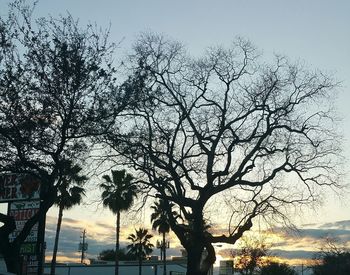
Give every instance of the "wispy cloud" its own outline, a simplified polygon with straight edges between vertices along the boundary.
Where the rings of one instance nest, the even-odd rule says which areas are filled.
[[[339,221],[331,223],[327,223],[320,225],[320,228],[334,228],[339,229],[350,230],[350,220],[341,220],[343,221]]]
[[[274,243],[274,247],[282,246],[311,248],[317,250],[321,246],[323,241],[325,237],[330,237],[338,239],[341,243],[346,243],[350,242],[350,221],[339,221],[339,222],[320,224],[314,224],[312,229],[310,225],[299,228],[296,232],[291,231],[287,231],[282,228],[273,228],[269,233],[274,235],[278,237],[283,241]]]

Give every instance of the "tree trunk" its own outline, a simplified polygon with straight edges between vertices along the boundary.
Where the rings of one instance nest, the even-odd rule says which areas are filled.
[[[142,275],[142,244],[140,240],[139,247],[139,275]]]
[[[167,249],[165,241],[166,241],[165,238],[165,232],[163,232],[163,247],[162,245],[163,253],[163,275],[166,275],[166,249]]]
[[[142,259],[140,255],[139,260],[139,275],[142,275]]]
[[[60,204],[59,209],[58,219],[57,223],[55,241],[54,246],[52,259],[51,264],[51,268],[50,275],[54,275],[55,274],[56,260],[58,248],[59,235],[60,233],[61,226],[63,214],[63,206],[61,205]]]
[[[11,273],[17,274],[21,274],[21,267],[22,267],[21,263],[22,263],[19,253],[19,245],[18,245],[11,243],[8,245],[8,249],[5,254],[4,252],[3,254],[4,260],[6,264],[7,271]]]
[[[207,275],[211,267],[214,263],[216,259],[214,249],[211,244],[207,244],[206,250],[207,254],[203,259],[203,253],[205,250],[203,245],[199,240],[195,240],[192,246],[191,247],[186,249],[188,254],[187,257],[187,275]]]
[[[196,248],[187,249],[187,254],[188,252],[187,259],[187,270],[186,275],[207,275],[207,272],[203,272],[203,270],[201,270],[201,260],[202,256],[203,248],[195,247]]]
[[[119,243],[120,225],[120,211],[117,211],[116,229],[116,244],[115,248],[116,252],[115,259],[115,275],[118,275],[119,273]]]

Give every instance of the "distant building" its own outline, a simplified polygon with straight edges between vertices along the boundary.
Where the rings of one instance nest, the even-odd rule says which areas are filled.
[[[159,261],[159,256],[155,255],[151,255],[151,257],[150,255],[148,260],[153,261]]]
[[[234,274],[234,264],[233,260],[222,260],[224,261],[220,261],[219,274],[220,275],[230,275]]]

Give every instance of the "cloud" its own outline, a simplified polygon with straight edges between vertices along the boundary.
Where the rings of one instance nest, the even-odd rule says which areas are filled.
[[[280,259],[284,259],[288,260],[293,259],[310,259],[314,258],[314,257],[317,252],[318,251],[299,250],[295,250],[275,249],[269,249],[269,253],[270,257],[276,257]],[[224,258],[230,258],[238,252],[238,250],[236,249],[222,249],[218,251],[218,255],[222,256]]]
[[[342,220],[344,221],[339,221],[331,223],[327,223],[320,225],[320,228],[328,228],[326,229],[333,228],[342,229],[346,230],[350,230],[350,220]]]
[[[350,225],[350,221],[339,221],[341,222],[327,223],[323,224],[315,225],[315,228],[300,228],[295,232],[291,231],[287,231],[282,228],[275,228],[269,231],[269,235],[270,234],[274,235],[279,238],[280,242],[274,242],[272,247],[278,247],[285,246],[297,248],[303,248],[307,250],[306,248],[317,249],[321,247],[325,238],[330,237],[337,239],[343,243],[350,243],[350,227],[347,226]]]
[[[249,237],[251,233],[251,237],[257,236],[263,240],[270,248],[269,250],[270,254],[279,260],[292,264],[303,264],[308,263],[312,264],[312,260],[325,244],[325,237],[331,237],[337,239],[339,242],[339,246],[350,249],[350,221],[347,220],[330,223],[316,224],[317,223],[304,225],[296,231],[287,230],[281,227],[276,227],[259,233],[255,231],[244,235]],[[224,258],[228,258],[231,257],[232,253],[239,248],[241,242],[237,242],[233,248],[227,248],[227,246],[219,250],[218,254]]]
[[[270,252],[272,256],[274,256],[285,259],[310,259],[314,257],[317,252],[317,251],[296,250],[291,250],[275,249],[271,249]]]
[[[86,238],[88,245],[87,255],[91,257],[96,257],[102,250],[115,247],[115,229],[111,230],[111,226],[100,223],[96,225],[94,222],[85,221],[81,221],[69,218],[64,218],[62,222],[59,241],[58,255],[67,257],[73,260],[80,257],[80,253],[78,251],[79,244],[81,240],[82,229],[86,229],[87,233]],[[48,216],[46,220],[46,226],[45,239],[47,244],[46,255],[51,256],[54,244],[56,229],[57,218],[50,216]]]

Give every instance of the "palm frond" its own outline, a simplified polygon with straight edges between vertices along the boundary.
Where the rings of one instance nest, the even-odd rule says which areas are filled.
[[[136,185],[133,181],[134,178],[124,170],[111,170],[112,177],[105,175],[101,178],[105,181],[100,184],[100,188],[103,189],[101,196],[104,206],[107,207],[115,214],[119,211],[125,211],[129,209],[133,205],[134,199],[137,195],[138,189]]]

